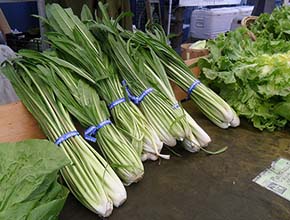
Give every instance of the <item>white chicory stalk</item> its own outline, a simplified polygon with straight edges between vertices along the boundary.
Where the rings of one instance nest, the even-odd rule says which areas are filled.
[[[193,140],[193,147],[197,147],[197,146],[194,142],[194,140],[198,140],[197,141],[200,147],[205,147],[211,142],[211,138],[209,136],[196,122],[189,114],[189,113],[185,111],[187,121],[189,124],[191,128],[192,132],[191,134],[195,137],[193,138],[189,138],[189,140]]]
[[[233,110],[226,102],[210,89],[201,83],[194,77],[192,73],[188,73],[183,69],[176,65],[168,63],[167,61],[163,61],[167,69],[167,73],[173,81],[186,91],[192,86],[190,85],[197,84],[190,94],[190,98],[195,102],[203,113],[215,124],[221,128],[227,128],[231,125],[232,121],[238,121],[235,113]],[[240,124],[238,123],[232,124],[237,126]]]

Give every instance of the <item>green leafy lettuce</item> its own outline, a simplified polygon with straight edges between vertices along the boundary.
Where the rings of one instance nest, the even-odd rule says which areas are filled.
[[[215,40],[208,40],[207,45],[211,53],[209,58],[203,58],[199,60],[198,65],[202,71],[201,77],[202,81],[218,93],[241,115],[251,120],[254,126],[261,130],[266,129],[272,131],[278,128],[283,128],[290,120],[290,79],[290,52],[290,7],[276,8],[271,15],[267,14],[262,14],[248,29],[244,28],[239,28],[234,31],[224,34],[219,35]],[[254,33],[255,39],[253,38]]]
[[[250,26],[250,30],[256,35],[259,37],[268,38],[272,39],[273,40],[282,40],[289,41],[290,39],[290,8],[289,6],[285,6],[280,8],[275,8],[272,14],[264,14],[260,15],[253,25]]]
[[[68,192],[67,188],[59,184],[57,181],[59,170],[70,163],[70,161],[63,152],[63,151],[51,142],[44,140],[28,140],[23,142],[11,143],[0,143],[0,218],[0,219],[11,220],[56,220],[65,202]]]
[[[254,57],[245,58],[241,61],[235,62],[229,69],[223,68],[224,70],[219,71],[218,68],[211,68],[215,65],[212,60],[203,59],[200,63],[203,67],[202,80],[215,90],[236,110],[238,114],[250,119],[255,127],[261,130],[266,129],[272,131],[278,128],[283,128],[290,119],[290,52],[286,53],[270,55],[265,54]]]

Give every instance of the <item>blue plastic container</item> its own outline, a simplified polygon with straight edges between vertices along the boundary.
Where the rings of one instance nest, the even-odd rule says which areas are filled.
[[[9,24],[12,29],[16,29],[20,31],[25,32],[32,28],[39,27],[39,20],[31,16],[33,14],[38,14],[37,6],[37,2],[35,1],[29,1],[27,2],[20,2],[4,3],[0,3],[0,7],[2,10]]]

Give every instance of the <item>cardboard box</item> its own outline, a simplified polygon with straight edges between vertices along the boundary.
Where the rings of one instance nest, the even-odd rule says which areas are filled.
[[[2,10],[1,9],[0,7],[0,30],[5,38],[5,35],[11,33],[11,28]]]

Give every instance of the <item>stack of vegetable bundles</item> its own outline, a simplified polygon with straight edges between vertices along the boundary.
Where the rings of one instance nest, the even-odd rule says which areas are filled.
[[[290,14],[290,7],[285,6],[281,8],[276,8],[271,15],[266,14],[262,14],[249,28],[256,37],[254,42],[249,36],[249,30],[245,28],[239,28],[232,32],[218,36],[215,40],[208,41],[207,46],[211,52],[209,59],[200,59],[198,64],[202,71],[201,80],[217,92],[236,110],[239,115],[244,116],[250,120],[256,128],[263,130],[265,129],[271,131],[284,128],[290,120],[290,24],[289,20]]]
[[[179,56],[166,43],[166,37],[163,31],[157,27],[146,33],[139,31],[134,33],[123,30],[118,24],[119,18],[111,21],[104,7],[100,2],[100,9],[103,18],[95,20],[87,7],[83,8],[81,21],[70,9],[63,9],[58,4],[47,5],[47,18],[41,18],[48,28],[47,37],[52,49],[41,53],[28,50],[21,50],[17,59],[6,63],[3,71],[11,81],[18,95],[27,108],[34,116],[49,139],[59,146],[71,161],[73,165],[68,165],[61,169],[62,176],[70,190],[80,202],[93,212],[105,217],[110,215],[114,206],[118,207],[125,201],[127,196],[124,186],[142,180],[144,169],[142,162],[148,159],[153,160],[160,158],[169,159],[169,155],[161,154],[163,144],[173,147],[179,140],[185,149],[191,152],[195,152],[208,145],[211,140],[207,134],[182,107],[176,99],[169,82],[169,77],[188,92],[188,98],[194,100],[203,113],[214,123],[222,128],[234,127],[239,125],[239,119],[233,109],[217,95],[195,78]],[[76,130],[71,115],[86,128],[83,135]],[[96,149],[90,146],[87,142],[96,142]]]

